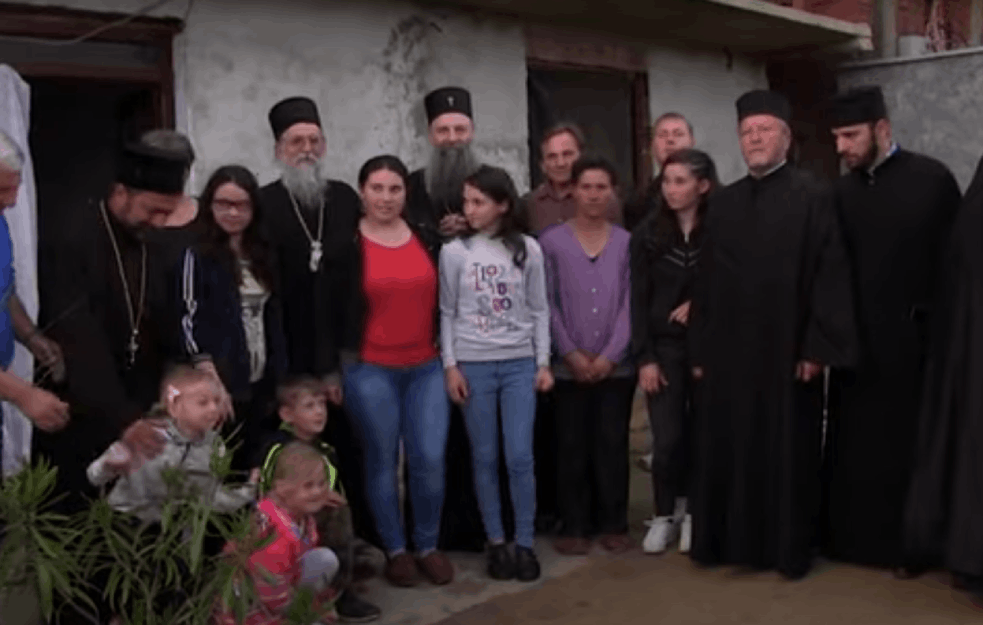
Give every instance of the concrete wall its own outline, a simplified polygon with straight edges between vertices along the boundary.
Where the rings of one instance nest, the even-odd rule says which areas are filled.
[[[933,156],[949,166],[965,191],[983,151],[983,48],[969,54],[847,68],[842,68],[839,77],[840,88],[869,84],[880,84],[884,90],[897,141],[904,147]]]
[[[763,64],[738,57],[730,59],[722,53],[672,48],[651,48],[649,54],[649,93],[651,116],[653,120],[665,112],[674,111],[684,114],[694,126],[696,147],[713,156],[722,182],[729,183],[743,177],[747,171],[739,149],[735,100],[747,90],[768,87]]]
[[[421,99],[429,89],[457,83],[472,90],[476,122],[476,151],[485,161],[508,168],[520,186],[527,185],[527,123],[524,44],[519,26],[462,15],[419,10],[408,4],[335,0],[328,6],[318,0],[271,3],[267,0],[204,0],[196,4],[177,54],[183,57],[182,79],[187,107],[185,123],[201,147],[200,174],[228,160],[240,160],[269,179],[274,178],[273,143],[266,117],[269,108],[281,98],[302,93],[319,102],[328,146],[327,166],[336,176],[353,183],[360,163],[377,154],[391,152],[401,156],[411,168],[422,164],[426,157],[426,124]]]
[[[199,191],[209,173],[222,164],[237,162],[248,166],[265,182],[278,176],[273,161],[273,141],[266,117],[269,107],[285,96],[303,94],[319,102],[328,143],[327,166],[332,175],[354,184],[359,165],[370,157],[387,151],[401,156],[412,169],[423,164],[428,150],[422,96],[431,88],[458,83],[472,90],[476,117],[476,151],[484,161],[507,167],[521,190],[529,186],[525,40],[521,22],[491,16],[419,6],[400,0],[195,0],[184,31],[176,40],[174,53],[178,128],[189,133],[198,154],[191,187]],[[648,44],[651,115],[678,109],[694,122],[698,144],[713,155],[726,182],[745,174],[737,143],[733,102],[743,90],[766,85],[763,66],[738,57],[730,60],[721,54]],[[132,12],[146,5],[146,0],[22,0],[26,4],[48,4],[97,11]],[[173,0],[150,15],[184,18],[188,0]]]

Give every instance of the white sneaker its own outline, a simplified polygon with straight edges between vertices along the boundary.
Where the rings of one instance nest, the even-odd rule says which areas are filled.
[[[645,522],[649,529],[643,541],[643,549],[645,553],[652,554],[659,554],[665,552],[669,545],[675,540],[677,531],[677,526],[672,517],[664,516],[659,516]]]
[[[681,524],[678,551],[681,553],[687,553],[691,550],[692,532],[692,517],[690,514],[686,514],[683,518]]]

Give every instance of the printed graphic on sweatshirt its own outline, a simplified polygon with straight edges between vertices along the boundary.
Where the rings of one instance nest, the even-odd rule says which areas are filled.
[[[477,308],[476,313],[464,316],[481,334],[490,334],[498,330],[516,331],[521,329],[514,321],[521,302],[522,292],[522,272],[517,267],[500,264],[485,264],[473,262],[467,273],[468,285],[475,293]]]

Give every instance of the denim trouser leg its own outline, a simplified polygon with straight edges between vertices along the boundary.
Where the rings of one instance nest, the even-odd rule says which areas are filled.
[[[402,422],[402,432],[409,474],[409,494],[413,519],[414,544],[419,553],[437,549],[445,486],[445,456],[450,418],[450,406],[445,386],[442,365],[438,358],[427,363],[401,372]]]
[[[364,363],[356,363],[345,368],[344,385],[345,400],[355,428],[362,441],[365,466],[365,494],[384,548],[391,554],[405,549],[405,539],[399,506],[396,476],[400,430],[400,411],[401,403],[397,385],[397,371]]]
[[[465,420],[471,442],[476,491],[487,536],[491,543],[504,541],[504,532],[501,516],[498,476],[498,409],[501,405],[502,435],[513,505],[515,511],[516,545],[533,547],[536,500],[533,452],[533,436],[536,400],[534,385],[536,366],[532,357],[502,361],[461,363],[461,369],[468,382],[470,397],[464,408]]]

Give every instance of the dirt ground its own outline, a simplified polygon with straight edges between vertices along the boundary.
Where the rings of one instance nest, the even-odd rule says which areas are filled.
[[[913,581],[897,581],[889,572],[821,562],[805,580],[789,583],[776,574],[750,574],[727,568],[705,570],[695,567],[686,556],[672,553],[660,557],[646,556],[639,549],[618,558],[599,555],[596,549],[586,564],[527,591],[497,596],[440,621],[440,625],[530,625],[560,623],[567,625],[715,625],[738,624],[782,625],[983,625],[983,612],[972,605],[964,595],[950,588],[947,575],[932,574]],[[633,461],[630,514],[633,535],[640,538],[645,530],[642,521],[651,514],[648,476],[633,464],[648,446],[647,419],[640,401],[636,403],[632,424]]]
[[[900,581],[883,571],[823,564],[802,582],[787,582],[775,574],[742,574],[731,569],[701,570],[693,566],[686,557],[676,554],[655,558],[638,553],[622,558],[600,558],[565,576],[549,581],[539,588],[513,595],[503,595],[441,621],[441,625],[496,625],[562,623],[566,625],[624,624],[695,625],[750,624],[773,625],[966,625],[983,623],[983,612],[973,607],[963,595],[950,589],[943,576],[928,576],[915,581]]]

